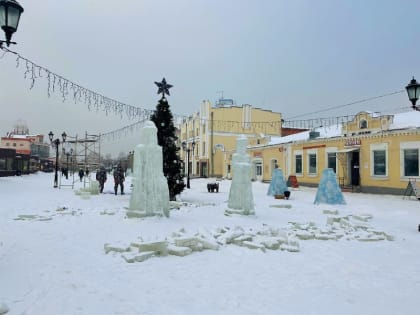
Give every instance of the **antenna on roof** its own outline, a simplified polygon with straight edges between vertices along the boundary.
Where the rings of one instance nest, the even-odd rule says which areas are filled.
[[[222,90],[218,91],[216,91],[216,93],[220,93],[221,95],[220,99],[224,99],[224,91]]]

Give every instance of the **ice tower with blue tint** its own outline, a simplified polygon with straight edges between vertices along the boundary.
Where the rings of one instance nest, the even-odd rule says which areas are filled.
[[[267,195],[271,196],[280,195],[284,195],[284,192],[289,190],[288,189],[286,182],[285,182],[283,173],[281,169],[275,168],[272,173],[272,179],[268,190]]]
[[[336,179],[336,175],[331,167],[323,170],[321,178],[314,203],[317,204],[321,203],[326,204],[346,204],[341,190]]]

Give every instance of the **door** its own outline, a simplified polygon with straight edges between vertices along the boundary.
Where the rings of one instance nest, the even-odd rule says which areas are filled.
[[[360,186],[360,151],[353,151],[351,155],[351,185],[354,186]]]
[[[255,176],[253,179],[258,181],[262,181],[263,175],[263,165],[261,160],[256,160],[258,161],[254,161],[254,172],[253,172]]]

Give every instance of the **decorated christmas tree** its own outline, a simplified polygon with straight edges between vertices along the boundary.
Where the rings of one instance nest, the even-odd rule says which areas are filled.
[[[176,195],[180,194],[185,189],[182,161],[178,155],[179,147],[177,147],[176,142],[178,138],[175,131],[176,131],[173,121],[173,116],[166,98],[165,94],[169,95],[169,89],[172,85],[167,84],[165,78],[163,78],[162,82],[154,82],[158,87],[158,94],[163,94],[157,105],[154,114],[149,119],[155,123],[157,130],[158,145],[162,147],[163,155],[163,173],[167,180],[169,190],[170,200],[176,200]]]

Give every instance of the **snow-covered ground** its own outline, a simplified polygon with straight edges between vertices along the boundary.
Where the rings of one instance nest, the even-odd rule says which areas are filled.
[[[253,189],[256,216],[225,216],[230,184],[228,180],[220,181],[220,193],[207,193],[207,179],[192,179],[190,190],[186,189],[180,197],[180,208],[171,210],[170,218],[156,217],[141,219],[126,219],[125,210],[129,203],[130,190],[124,195],[113,195],[112,179],[107,181],[104,194],[84,199],[74,191],[83,185],[78,181],[74,190],[69,188],[53,189],[53,174],[40,173],[21,177],[0,178],[0,309],[9,308],[8,314],[58,314],[62,315],[87,314],[363,314],[420,314],[420,234],[417,229],[420,222],[420,202],[411,197],[344,193],[347,205],[313,205],[316,189],[302,187],[291,191],[291,200],[280,200],[267,196],[268,184],[253,182]],[[219,242],[219,250],[195,251],[184,257],[173,256],[153,257],[142,262],[127,263],[122,256],[131,253],[105,252],[104,245],[128,246],[132,243],[167,240],[172,243],[177,236],[193,236],[197,234],[213,242]],[[286,238],[292,246],[299,245],[299,252],[291,252],[286,245],[277,250],[252,249],[226,241],[235,232],[253,236],[251,243],[255,244],[265,238]],[[337,240],[312,239],[323,235]],[[303,238],[309,234],[310,240],[299,239]],[[126,183],[128,189],[130,180],[129,176]]]

